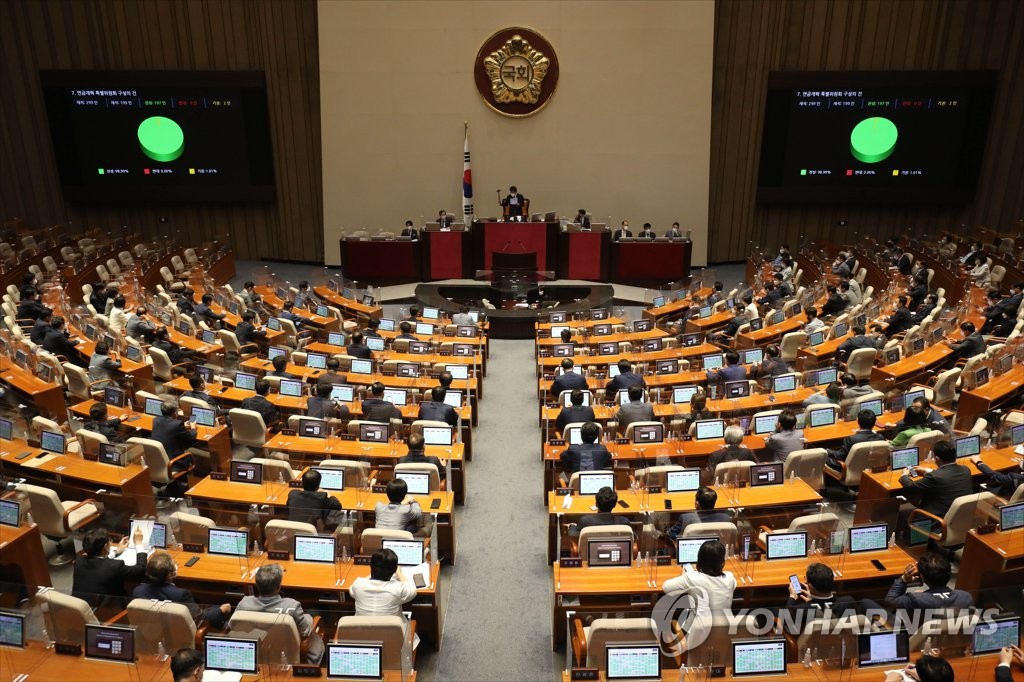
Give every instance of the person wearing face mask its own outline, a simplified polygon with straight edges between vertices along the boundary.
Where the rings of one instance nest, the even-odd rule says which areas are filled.
[[[629,228],[629,219],[624,219],[621,223],[620,228],[614,231],[612,237],[612,241],[618,241],[624,237],[632,237],[633,235]]]
[[[454,220],[453,217],[448,215],[444,209],[440,209],[438,215],[438,223],[442,229],[446,229],[450,228]]]
[[[517,187],[513,185],[509,189],[509,194],[501,200],[501,204],[504,210],[505,219],[522,222],[525,214],[528,210],[529,200],[524,196],[518,193]]]

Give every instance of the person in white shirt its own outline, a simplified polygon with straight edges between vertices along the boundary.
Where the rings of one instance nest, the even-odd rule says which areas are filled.
[[[459,312],[452,316],[452,323],[458,325],[473,325],[475,324],[469,310],[468,306],[462,305]]]
[[[687,638],[693,641],[703,641],[706,634],[713,624],[726,622],[724,615],[732,606],[734,592],[737,584],[733,573],[724,570],[726,555],[725,547],[718,539],[703,543],[698,551],[696,568],[687,567],[680,576],[666,580],[663,585],[663,591],[667,594],[679,593],[689,595],[693,603],[694,618],[686,630]]]
[[[395,615],[402,616],[402,606],[413,600],[417,594],[417,588],[411,580],[406,579],[398,565],[398,558],[394,551],[382,548],[373,554],[370,561],[370,578],[362,577],[356,578],[350,587],[349,592],[355,604],[355,616],[382,616]]]
[[[119,295],[114,300],[108,319],[109,319],[108,328],[113,330],[124,336],[129,318],[125,310],[126,305],[126,301],[124,297]]]
[[[756,319],[760,317],[759,309],[753,301],[753,296],[749,294],[742,297],[742,301],[750,319]]]
[[[805,333],[810,334],[824,328],[825,324],[818,318],[818,312],[816,308],[812,306],[810,306],[805,309],[805,316],[807,317],[807,321],[804,325],[803,330]]]
[[[987,288],[991,285],[991,275],[989,266],[987,260],[979,260],[975,266],[970,270],[969,275],[977,286]]]

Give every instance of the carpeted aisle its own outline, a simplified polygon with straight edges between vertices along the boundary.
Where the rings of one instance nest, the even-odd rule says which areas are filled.
[[[563,657],[551,651],[550,628],[552,589],[551,570],[545,564],[547,514],[542,505],[543,473],[539,452],[534,348],[532,341],[492,340],[484,400],[481,404],[478,427],[474,431],[476,453],[468,471],[468,503],[457,522],[458,555],[450,583],[451,594],[445,621],[443,648],[437,658],[436,679],[445,681],[496,680],[551,680],[559,678]]]

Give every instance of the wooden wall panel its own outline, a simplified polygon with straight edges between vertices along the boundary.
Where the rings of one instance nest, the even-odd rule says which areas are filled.
[[[887,235],[903,232],[927,232],[964,225],[985,225],[1008,232],[1024,213],[1024,37],[1024,4],[1014,0],[717,0],[716,5],[715,68],[712,101],[711,180],[709,218],[709,262],[745,260],[752,244],[772,247],[780,241],[796,242],[817,237],[847,242],[855,234]],[[768,72],[774,70],[915,70],[942,70],[1000,69],[1001,73],[987,147],[974,202],[962,208],[926,207],[759,206],[755,204],[764,100]],[[849,227],[839,228],[836,221],[846,219]]]
[[[7,0],[0,7],[0,218],[22,217],[30,227],[62,223],[114,229],[124,224],[154,237],[169,235],[193,243],[228,234],[239,258],[269,258],[322,262],[323,249],[317,3],[313,0]],[[278,200],[273,204],[91,207],[68,205],[63,200],[54,164],[37,72],[47,68],[206,70],[264,70],[266,75]]]

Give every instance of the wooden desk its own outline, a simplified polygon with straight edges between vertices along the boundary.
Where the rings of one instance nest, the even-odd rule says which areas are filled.
[[[585,320],[569,319],[567,321],[555,323],[549,322],[535,322],[535,330],[548,330],[550,337],[550,329],[553,327],[568,326],[573,329],[577,329],[581,327],[588,328],[601,324],[622,325],[626,324],[626,320],[615,316],[611,316],[601,320],[593,320],[589,319]]]
[[[280,451],[292,455],[293,469],[300,465],[310,465],[329,458],[341,458],[362,460],[380,464],[391,463],[408,454],[408,449],[405,443],[399,443],[396,449],[392,450],[392,443],[370,443],[354,440],[327,439],[304,437],[296,435],[285,435],[278,433],[263,445],[266,451]],[[451,475],[448,482],[448,488],[454,492],[456,504],[464,504],[466,496],[466,470],[464,466],[464,447],[462,443],[456,443],[450,448],[439,446],[425,446],[425,454],[439,457],[443,462],[447,459],[451,459]]]
[[[686,321],[686,333],[707,332],[725,326],[734,316],[734,312],[724,310],[703,319],[693,318]]]
[[[24,397],[25,401],[34,405],[44,416],[60,423],[67,420],[67,411],[62,388],[56,383],[47,383],[42,381],[31,372],[16,364],[8,356],[0,356],[0,380],[11,390],[20,396]]]
[[[1010,370],[979,387],[961,392],[958,405],[956,428],[969,431],[978,416],[1009,400],[1015,395],[1024,390],[1024,366],[1017,363],[1011,366]]]
[[[961,564],[963,566],[970,566],[970,570],[962,570],[957,579],[957,588],[966,590],[977,596],[990,587],[1005,586],[1020,586],[1024,581],[1024,528],[1005,532],[999,531],[985,535],[980,535],[972,529],[966,537]]]
[[[791,316],[776,324],[766,326],[759,330],[740,333],[736,338],[736,349],[750,348],[767,344],[780,338],[787,333],[798,331],[806,324],[806,314],[802,313]]]
[[[52,585],[46,557],[44,553],[40,531],[36,524],[28,525],[24,523],[18,527],[0,525],[0,574],[4,580],[9,580],[13,577],[8,570],[8,565],[14,565],[19,569],[29,597],[34,596],[39,587],[48,587]],[[12,601],[4,606],[12,607],[16,604]],[[0,661],[4,660],[0,654]]]
[[[368,306],[356,300],[344,298],[338,292],[334,292],[325,286],[319,286],[313,288],[315,295],[322,300],[326,301],[331,305],[358,318],[365,319],[373,318],[378,319],[382,316],[382,307],[378,306]]]
[[[810,563],[821,562],[838,571],[836,579],[838,593],[882,597],[892,583],[914,559],[899,547],[877,552],[836,555],[814,555],[801,559],[744,562],[734,557],[727,560],[725,569],[733,573],[737,581],[735,596],[747,608],[785,603],[790,574],[803,575]],[[565,612],[574,611],[580,616],[616,611],[635,612],[651,611],[662,594],[662,586],[665,581],[680,574],[681,568],[676,564],[661,566],[633,566],[626,568],[560,568],[556,561],[553,565],[554,596],[552,614],[553,647],[558,650],[565,645]],[[876,559],[883,564],[884,570],[879,570],[870,562]]]
[[[24,649],[9,647],[0,647],[0,666],[10,678],[30,682],[48,680],[102,680],[106,682],[171,682],[173,678],[170,672],[170,660],[162,661],[151,655],[139,655],[135,664],[95,660],[79,656],[57,655],[53,649],[46,649],[40,641],[30,641]],[[242,680],[258,680],[258,676],[244,676]]]
[[[5,452],[0,457],[0,462],[4,471],[15,477],[24,478],[30,483],[55,489],[62,500],[81,500],[92,498],[102,503],[109,509],[123,512],[126,531],[128,517],[132,515],[156,515],[155,500],[148,469],[136,463],[121,467],[84,459],[73,455],[55,455],[30,446],[23,439],[5,442]],[[28,450],[35,454],[21,459],[16,458]]]
[[[946,361],[954,351],[944,343],[940,343],[927,347],[919,353],[907,357],[901,358],[898,362],[883,366],[876,366],[872,368],[869,384],[882,390],[887,390],[891,387],[908,385],[921,375],[931,369]]]
[[[211,427],[196,425],[196,431],[197,437],[193,447],[209,450],[211,471],[229,471],[232,454],[232,446],[228,426],[221,424]],[[142,412],[112,406],[108,406],[108,417],[113,418],[129,413],[135,420],[122,422],[122,428],[139,430],[148,434],[152,433],[153,417]],[[93,400],[89,400],[71,406],[71,411],[82,417],[87,417],[91,406],[97,402]]]
[[[817,504],[823,497],[802,479],[796,479],[777,486],[768,486],[737,488],[730,491],[718,486],[713,486],[719,493],[716,503],[717,509],[745,508],[752,509]],[[675,517],[682,513],[696,510],[694,492],[664,493],[653,494],[627,489],[617,490],[619,501],[628,504],[628,508],[616,507],[614,514],[624,516],[642,518],[649,513],[656,512]],[[594,513],[594,496],[574,494],[570,508],[563,508],[564,497],[550,490],[547,494],[548,518],[548,562],[555,561],[558,535],[561,531],[558,521],[575,522],[582,516]],[[671,511],[666,510],[665,503],[670,501],[673,505]]]
[[[840,345],[853,336],[852,331],[848,331],[844,336],[827,340],[816,346],[803,345],[797,350],[796,371],[806,372],[822,366],[834,357]]]
[[[625,332],[602,335],[588,335],[584,337],[576,334],[572,337],[576,343],[581,344],[595,345],[601,343],[641,342],[645,340],[669,337],[668,331],[658,328],[654,328],[647,331],[637,332]],[[536,339],[536,346],[551,346],[564,343],[560,336],[554,338],[548,336]]]
[[[295,489],[275,481],[258,485],[214,480],[208,477],[201,480],[185,494],[203,515],[212,518],[220,525],[233,526],[244,525],[250,504],[267,505],[272,509],[271,515],[261,513],[261,528],[272,518],[282,518],[287,520],[287,501],[289,493]],[[438,554],[454,564],[456,553],[456,542],[454,508],[454,493],[440,490],[430,495],[408,495],[419,503],[424,515],[437,514]],[[361,524],[366,527],[374,527],[373,518],[375,505],[379,502],[388,503],[386,494],[350,487],[342,491],[325,491],[341,503],[342,509],[359,511],[364,519]],[[431,505],[434,500],[440,501],[440,508],[432,509]]]
[[[307,321],[303,327],[314,327],[325,332],[339,331],[341,327],[341,322],[338,318],[321,316],[309,310],[302,310],[297,308],[292,311],[300,317]],[[262,298],[265,305],[277,311],[281,311],[283,307],[284,301],[278,298],[273,288],[266,286],[257,286],[254,289]]]
[[[224,348],[221,343],[207,344],[200,339],[183,334],[179,330],[167,327],[170,341],[186,349],[193,351],[203,357],[203,359],[208,361],[224,354]]]
[[[676,315],[682,313],[692,305],[691,296],[666,302],[663,306],[646,308],[642,312],[644,318],[659,321],[663,319],[670,319]],[[703,287],[695,293],[704,300],[714,291],[709,287]]]
[[[659,351],[622,353],[603,355],[596,354],[578,355],[573,355],[574,364],[587,366],[591,365],[602,366],[615,364],[624,359],[632,363],[651,362],[668,359],[682,359],[709,354],[721,353],[722,349],[716,345],[705,342],[696,346],[669,348],[665,348]],[[554,369],[560,366],[563,357],[550,355],[546,355],[538,357],[538,366],[542,368],[549,368]]]

